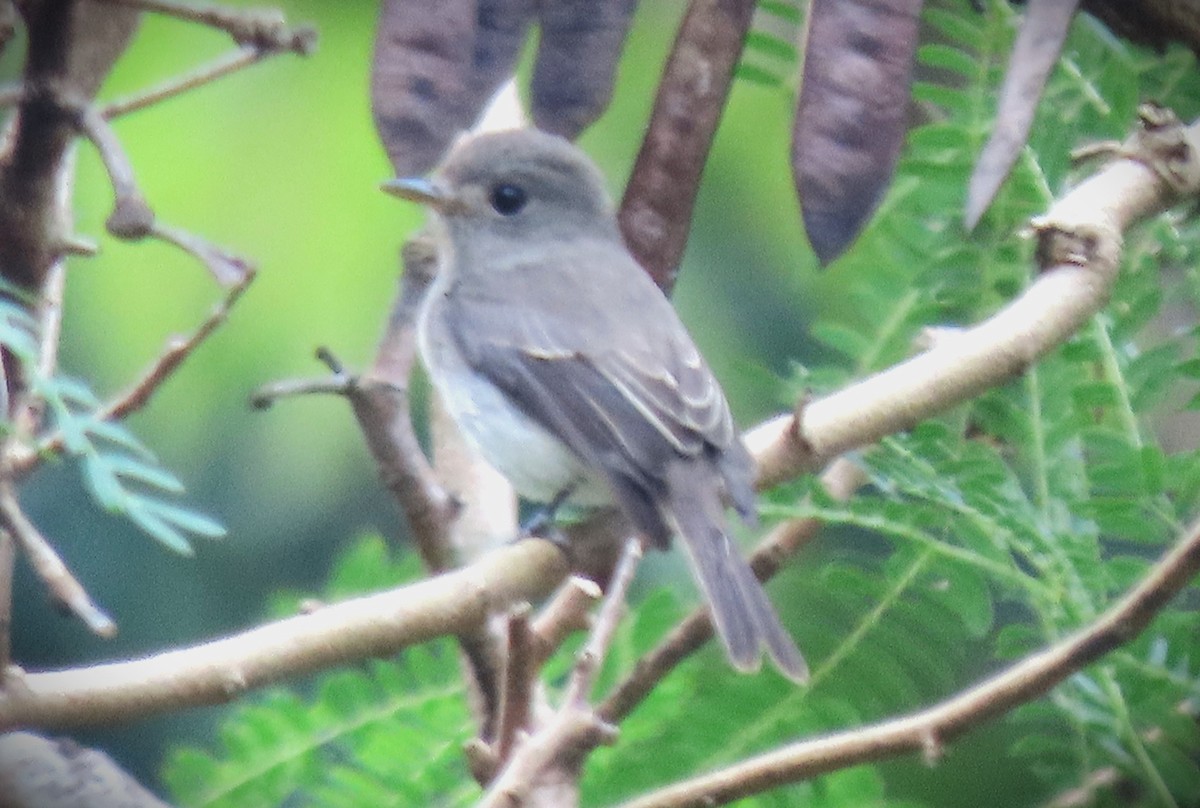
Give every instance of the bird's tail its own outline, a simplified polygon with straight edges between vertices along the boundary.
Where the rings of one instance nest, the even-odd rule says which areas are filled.
[[[807,680],[808,670],[801,653],[779,619],[762,586],[728,534],[717,472],[706,464],[694,462],[676,462],[667,473],[668,494],[665,506],[687,551],[693,572],[710,606],[714,626],[734,667],[742,671],[758,670],[764,648],[784,675],[799,683]]]

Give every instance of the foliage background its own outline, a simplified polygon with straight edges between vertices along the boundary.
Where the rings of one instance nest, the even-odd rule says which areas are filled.
[[[188,486],[188,503],[224,521],[229,538],[197,544],[195,558],[181,558],[159,546],[125,521],[97,511],[70,464],[46,469],[23,492],[23,503],[99,603],[119,620],[120,636],[103,642],[48,607],[40,584],[19,563],[15,610],[14,656],[31,670],[131,656],[249,626],[264,614],[270,594],[282,587],[317,589],[329,572],[332,555],[365,530],[405,542],[403,525],[378,482],[346,403],[329,398],[293,400],[264,413],[249,411],[247,397],[260,383],[323,373],[312,352],[325,344],[353,368],[369,361],[395,291],[398,244],[420,223],[420,212],[377,191],[390,170],[371,123],[367,85],[377,4],[290,1],[277,4],[293,23],[312,22],[320,32],[318,52],[310,58],[277,57],[217,83],[115,122],[154,212],[257,263],[260,275],[227,324],[129,425]],[[801,348],[811,259],[797,231],[795,207],[754,203],[761,193],[786,200],[788,95],[746,84],[737,89],[730,123],[721,136],[677,299],[746,424],[773,410],[775,396],[760,401],[756,388],[771,387],[755,363],[767,360],[778,370]],[[80,147],[76,231],[100,241],[99,257],[72,261],[66,302],[63,368],[101,392],[119,390],[157,353],[167,335],[188,331],[220,295],[199,264],[166,245],[121,243],[103,232],[112,197],[95,151]],[[684,2],[643,3],[627,47],[613,108],[582,140],[618,193],[633,162],[658,76]],[[102,99],[124,96],[229,50],[228,38],[205,28],[150,14],[102,92]],[[220,711],[213,708],[83,735],[153,782],[163,752],[172,741],[202,733]],[[23,54],[15,45],[0,60],[0,80],[16,79]]]
[[[403,545],[403,528],[377,481],[345,402],[329,399],[295,400],[256,414],[245,406],[248,392],[268,380],[322,373],[311,352],[325,344],[353,368],[367,362],[394,292],[397,244],[418,224],[420,214],[375,190],[389,170],[370,123],[366,92],[375,3],[283,2],[292,22],[313,21],[321,32],[320,49],[310,60],[279,58],[116,124],[156,213],[257,261],[261,275],[231,319],[130,425],[189,486],[190,502],[223,520],[231,535],[180,559],[91,505],[72,466],[48,469],[24,493],[25,504],[99,602],[117,616],[122,635],[105,643],[50,612],[37,583],[21,569],[16,608],[14,657],[32,669],[136,655],[247,626],[260,618],[277,590],[320,591],[336,556],[367,531]],[[776,62],[781,83],[736,82],[708,168],[675,302],[725,385],[740,423],[751,424],[791,401],[805,387],[821,388],[903,357],[919,322],[970,321],[999,305],[1023,281],[1024,248],[1011,237],[1011,224],[1040,209],[1066,182],[1065,150],[1090,137],[1122,135],[1145,88],[1133,67],[1149,57],[1125,50],[1088,22],[1078,23],[1072,55],[1091,72],[1076,78],[1061,69],[1034,149],[1049,162],[1023,165],[993,220],[967,250],[943,252],[950,200],[938,192],[966,178],[962,157],[981,144],[995,92],[986,86],[1002,67],[1013,18],[994,9],[978,61],[950,49],[925,51],[925,63],[966,79],[968,92],[925,99],[958,104],[969,125],[922,130],[881,219],[850,257],[820,276],[800,230],[787,159],[793,99],[786,58]],[[598,758],[589,784],[595,798],[612,798],[670,774],[658,768],[643,785],[636,764],[670,741],[682,773],[762,745],[786,723],[792,736],[921,705],[972,681],[995,667],[985,636],[996,623],[1028,617],[1012,599],[982,594],[968,613],[960,596],[945,605],[963,633],[928,636],[928,623],[911,622],[914,651],[906,656],[904,620],[866,641],[873,658],[831,683],[835,699],[862,705],[855,713],[822,713],[802,698],[777,706],[785,685],[774,678],[735,679],[711,649],[687,670],[699,704],[737,704],[764,717],[752,726],[725,727],[717,714],[679,715],[669,685],[625,729],[626,747]],[[103,255],[73,264],[68,292],[63,367],[104,391],[120,388],[172,332],[187,329],[206,312],[218,293],[197,264],[159,244],[125,245],[102,236]],[[777,797],[824,803],[1024,805],[1048,795],[1030,772],[1037,755],[1008,755],[1031,725],[1005,720],[959,741],[935,769],[910,759],[846,772]],[[910,552],[889,556],[887,545],[859,530],[876,512],[839,514],[846,527],[828,530],[804,564],[772,585],[773,597],[813,660],[825,660],[861,622],[897,578],[929,561]],[[610,110],[582,139],[618,193],[630,168],[683,2],[641,3]],[[226,50],[228,41],[208,30],[151,15],[107,87],[106,98],[122,95]],[[210,745],[219,708],[83,735],[79,740],[104,746],[145,781],[153,783],[166,750],[179,743]],[[879,491],[938,507],[945,492],[917,492],[921,479],[903,480],[906,451],[937,455],[937,428],[893,444],[873,458]],[[99,236],[111,201],[95,154],[81,148],[77,230]],[[657,594],[626,630],[626,659],[680,606],[677,598]],[[667,582],[680,599],[693,597],[676,558],[653,555],[638,578],[641,595]],[[342,561],[342,576],[355,581],[394,576],[379,545],[367,543]],[[432,650],[407,657],[410,678],[390,682],[398,691],[443,677],[449,655]],[[994,395],[971,415],[1003,432],[1014,392]],[[885,332],[875,313],[916,288],[922,293]],[[1200,98],[1176,77],[1173,87],[1185,118],[1196,113]],[[774,516],[789,515],[802,483],[771,498]],[[1060,727],[1050,726],[1040,751],[1053,764]],[[368,671],[341,679],[342,694],[354,692]],[[279,714],[300,714],[296,703],[275,695]],[[1186,240],[1172,259],[1192,267]],[[662,736],[652,726],[667,719],[678,734]],[[0,66],[11,77],[19,65],[10,52]],[[1189,56],[1174,55],[1179,72],[1195,68]],[[1149,271],[1128,292],[1145,296]],[[336,703],[338,683],[317,691]]]

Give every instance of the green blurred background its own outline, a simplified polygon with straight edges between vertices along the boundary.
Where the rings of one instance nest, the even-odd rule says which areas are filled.
[[[264,413],[250,411],[248,393],[268,381],[323,373],[312,352],[325,344],[352,369],[368,363],[395,291],[398,245],[420,222],[421,212],[376,190],[390,170],[371,124],[367,92],[376,3],[282,2],[290,22],[311,22],[321,31],[318,52],[307,60],[284,55],[115,123],[148,199],[161,220],[196,233],[258,263],[259,277],[224,327],[190,359],[129,425],[189,487],[187,502],[227,525],[227,539],[197,545],[195,558],[181,558],[91,504],[71,463],[45,468],[21,494],[26,508],[100,604],[119,620],[120,637],[103,642],[52,611],[39,584],[21,567],[15,605],[15,659],[34,671],[151,653],[248,627],[260,619],[274,590],[319,588],[334,553],[366,530],[406,543],[405,527],[379,484],[346,403],[326,396],[289,400]],[[837,269],[818,278],[802,234],[787,161],[793,94],[787,81],[779,88],[737,83],[707,170],[676,299],[686,322],[726,386],[740,423],[749,425],[786,405],[779,375],[812,352],[804,332],[807,314],[816,304],[836,306]],[[88,381],[102,397],[121,389],[157,354],[168,335],[191,330],[221,294],[198,263],[166,245],[120,243],[103,233],[112,193],[92,148],[80,146],[76,231],[101,242],[102,255],[70,264],[62,368]],[[657,0],[640,4],[610,110],[581,140],[619,192],[632,165],[684,2]],[[228,38],[199,26],[151,15],[101,93],[106,100],[134,92],[229,50]],[[204,743],[221,709],[212,707],[79,735],[78,740],[104,748],[151,785],[163,754],[172,742]],[[17,45],[0,62],[7,80],[21,69]],[[676,566],[658,561],[642,577],[675,574]]]

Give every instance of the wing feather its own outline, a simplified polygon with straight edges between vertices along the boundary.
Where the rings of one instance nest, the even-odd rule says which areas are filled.
[[[634,280],[617,289],[616,299],[580,312],[579,289],[547,284],[529,284],[521,306],[504,305],[510,296],[480,283],[469,297],[454,295],[444,303],[459,310],[447,319],[462,354],[471,368],[502,389],[521,410],[559,438],[587,465],[603,472],[615,489],[631,485],[652,501],[665,490],[665,468],[675,458],[692,458],[714,463],[741,511],[747,508],[741,492],[749,489],[745,460],[723,392],[667,300],[638,268],[633,267]],[[639,524],[656,537],[662,525]],[[503,274],[521,273],[518,266]],[[612,258],[630,261],[626,254]]]

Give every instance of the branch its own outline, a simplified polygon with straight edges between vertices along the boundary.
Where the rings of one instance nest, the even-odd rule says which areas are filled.
[[[602,597],[602,591],[594,581],[572,574],[532,622],[531,627],[535,667],[540,667],[566,639],[572,632],[588,630],[591,626],[590,607]]]
[[[956,405],[1010,379],[1066,339],[1106,303],[1117,273],[1121,230],[1198,187],[1195,148],[1186,151],[1181,159],[1178,140],[1161,139],[1161,122],[1143,117],[1143,128],[1121,157],[1058,201],[1034,224],[1042,240],[1042,266],[1052,266],[1017,299],[984,323],[957,332],[953,340],[939,340],[925,353],[823,398],[798,402],[795,414],[777,417],[749,432],[744,438],[759,467],[758,488],[769,488],[823,464],[842,453],[866,445]],[[598,710],[605,719],[617,722],[634,709],[672,669],[712,637],[707,610],[701,609],[688,616],[617,685]],[[769,578],[798,543],[814,535],[821,521],[807,518],[783,524],[770,535],[755,554],[754,569],[761,579]],[[833,497],[847,499],[862,482],[858,472],[845,461],[837,461],[821,478]],[[1188,144],[1200,136],[1200,123],[1175,133]]]
[[[426,457],[413,429],[408,394],[410,378],[416,359],[415,321],[424,293],[436,272],[436,247],[429,235],[417,235],[402,247],[403,273],[399,291],[373,363],[350,401],[367,445],[377,465],[379,476],[404,512],[427,569],[435,573],[456,565],[450,539],[451,528],[460,506],[442,485]]]
[[[382,594],[370,609],[330,607],[310,616],[264,627],[225,641],[138,661],[30,676],[30,693],[0,701],[0,725],[85,723],[132,718],[165,709],[224,700],[246,688],[354,658],[395,650],[410,643],[479,626],[487,610],[480,606],[479,599],[499,608],[518,599],[536,600],[565,576],[566,566],[557,550],[545,543],[532,541],[491,553],[475,565],[402,591],[399,601],[418,591],[421,597],[405,602],[402,616],[385,617],[401,605]],[[1097,270],[1069,263],[1050,270],[1000,316],[894,369],[848,389],[862,395],[879,387],[892,394],[872,396],[862,404],[845,391],[812,403],[800,413],[804,429],[780,428],[778,419],[750,433],[761,468],[760,484],[778,482],[835,446],[858,445],[874,437],[883,422],[889,424],[900,384],[880,382],[897,376],[913,385],[912,366],[922,368],[921,378],[943,397],[920,390],[921,406],[953,407],[967,385],[951,377],[964,371],[960,353],[977,354],[978,329],[987,329],[1001,346],[974,359],[988,369],[1014,349],[1012,336],[994,323],[1021,319],[1009,310],[1043,312],[1044,318],[1024,318],[1040,326],[1032,331],[1041,341],[1063,329],[1045,324],[1053,304],[1063,304],[1073,323],[1084,303],[1098,305],[1107,296],[1116,228],[1171,200],[1155,173],[1139,161],[1119,160],[1056,205],[1040,224],[1049,257],[1072,252],[1057,245],[1074,243],[1066,234],[1081,233],[1096,248]],[[920,407],[902,409],[905,421],[916,420]],[[810,447],[799,463],[788,447]],[[783,433],[783,443],[762,438]],[[852,440],[844,436],[856,428],[861,435]],[[828,402],[841,401],[840,410]]]
[[[15,285],[31,290],[39,290],[47,271],[60,252],[60,241],[69,220],[59,210],[57,186],[76,127],[71,115],[56,100],[66,93],[83,100],[91,98],[136,29],[137,15],[123,10],[102,9],[69,0],[47,0],[22,6],[29,38],[18,111],[0,168],[0,275]]]
[[[189,336],[170,339],[162,352],[127,390],[105,405],[96,416],[102,421],[118,421],[143,408],[162,385],[195,350],[227,320],[230,310],[242,296],[254,277],[254,272],[247,272],[239,282],[229,289],[226,295],[213,309],[208,316]],[[64,438],[60,431],[40,441],[35,449],[20,443],[11,443],[7,448],[9,472],[14,479],[28,474],[48,456],[61,452],[64,447]],[[48,297],[44,297],[43,307],[47,308]],[[49,370],[43,369],[44,375],[49,375]]]
[[[11,656],[13,585],[16,550],[13,537],[8,531],[0,530],[0,611],[0,661],[0,676],[10,668]]]
[[[517,602],[542,599],[567,572],[560,553],[544,541],[528,540],[489,554],[469,567],[381,593],[324,606],[314,612],[276,621],[229,637],[136,660],[54,671],[10,676],[8,689],[0,697],[0,730],[22,727],[63,727],[127,722],[168,710],[226,702],[252,688],[356,660],[391,655],[405,647],[444,636],[469,633],[493,614]]]
[[[169,79],[161,84],[133,95],[104,104],[99,111],[103,118],[110,120],[153,105],[209,83],[224,76],[254,64],[273,53],[249,45],[238,48],[182,75]]]
[[[217,303],[210,313],[190,335],[175,337],[170,340],[163,351],[128,390],[106,405],[100,416],[105,420],[121,420],[144,407],[159,388],[200,345],[227,321],[231,309],[240,299],[255,277],[254,271],[249,269],[227,292],[224,298]]]
[[[123,808],[170,808],[166,804],[136,782],[105,753],[79,745],[68,739],[49,739],[26,732],[16,732],[0,736],[0,794],[4,795],[4,808],[40,808],[72,806],[76,808],[107,808],[114,805]]]
[[[117,627],[113,620],[93,602],[85,589],[74,576],[50,543],[21,510],[9,481],[1,481],[0,486],[0,522],[7,533],[20,544],[22,551],[58,606],[80,619],[96,635],[107,638],[115,636]]]
[[[1041,274],[1019,297],[987,320],[898,365],[824,397],[800,403],[794,413],[774,418],[746,435],[746,440],[759,463],[759,486],[767,488],[821,466],[838,455],[907,428],[1017,377],[1047,352],[1064,342],[1106,304],[1118,272],[1122,232],[1135,222],[1200,189],[1200,158],[1194,145],[1200,141],[1200,121],[1175,132],[1186,148],[1181,159],[1177,143],[1153,143],[1156,134],[1143,129],[1126,147],[1127,152],[1068,193],[1034,223]]]
[[[478,808],[497,808],[524,805],[530,792],[574,783],[582,757],[598,745],[614,742],[617,731],[588,706],[587,697],[614,635],[624,608],[626,594],[643,553],[642,539],[634,535],[625,540],[621,555],[588,641],[579,654],[564,692],[562,704],[557,712],[522,743],[478,804]]]
[[[124,6],[167,15],[216,28],[226,32],[240,45],[251,46],[264,51],[291,51],[301,55],[308,55],[315,49],[317,34],[310,26],[289,27],[282,11],[273,8],[255,9],[234,9],[222,6],[171,0],[102,0],[106,4]]]
[[[336,392],[348,398],[381,479],[402,510],[427,570],[438,573],[479,555],[481,548],[515,535],[515,500],[507,483],[464,447],[452,424],[434,422],[435,469],[428,460],[412,426],[408,389],[416,352],[415,321],[423,295],[436,270],[436,254],[433,240],[420,234],[403,245],[404,274],[372,367],[362,377],[348,376],[326,350],[323,357],[335,375],[330,382],[282,382],[261,389],[250,398],[253,406],[266,407],[282,396],[314,392]],[[495,729],[501,695],[501,672],[505,667],[499,628],[481,625],[459,636],[484,746]],[[451,481],[469,500],[450,493],[441,481]]]
[[[795,743],[721,770],[653,792],[624,804],[621,808],[707,808],[752,795],[773,787],[814,777],[823,773],[910,752],[936,753],[944,744],[976,726],[1043,695],[1066,678],[1137,636],[1200,570],[1200,522],[1196,523],[1127,595],[1083,629],[1048,648],[1030,656],[968,690],[920,712],[822,738]]]
[[[532,652],[533,645],[529,617],[531,609],[529,603],[519,604],[508,617],[507,648],[504,673],[504,684],[499,705],[495,749],[495,758],[498,763],[506,762],[512,753],[519,733],[527,731],[530,723],[533,693],[533,681],[537,671]]]

